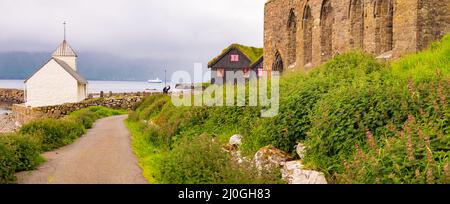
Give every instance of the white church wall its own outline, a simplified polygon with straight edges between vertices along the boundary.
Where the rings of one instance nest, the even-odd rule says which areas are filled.
[[[26,106],[37,107],[46,106],[57,105],[65,103],[72,103],[79,102],[78,91],[78,82],[67,72],[61,67],[54,60],[50,60],[47,64],[29,79],[26,84],[27,94],[27,99]]]
[[[87,98],[87,85],[82,84],[78,83],[78,101],[81,101]]]
[[[53,57],[61,60],[65,62],[72,68],[76,71],[77,71],[77,66],[76,61],[77,63],[77,59],[76,57],[68,56],[53,56]]]

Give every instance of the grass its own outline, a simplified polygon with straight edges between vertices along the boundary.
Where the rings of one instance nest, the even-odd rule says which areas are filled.
[[[156,184],[159,182],[155,179],[158,177],[158,169],[156,168],[158,163],[161,159],[162,155],[156,147],[155,147],[145,139],[145,135],[140,131],[139,124],[131,122],[128,119],[125,123],[127,127],[130,131],[132,136],[132,146],[135,153],[139,159],[139,165],[143,171],[143,175],[147,180],[151,184]]]
[[[39,165],[45,161],[41,156],[41,153],[59,148],[72,143],[86,132],[96,120],[101,118],[115,115],[119,115],[127,113],[126,111],[109,109],[104,107],[92,107],[84,109],[78,110],[63,118],[58,120],[54,119],[42,119],[36,120],[24,125],[17,133],[0,136],[0,183],[14,183],[16,180],[14,173],[20,171],[26,171],[33,170]]]
[[[450,35],[446,35],[442,40],[438,42],[433,42],[428,49],[418,53],[414,53],[397,60],[392,63],[392,72],[395,77],[398,77],[403,79],[407,79],[411,77],[417,82],[422,81],[428,81],[436,78],[436,69],[440,70],[443,76],[450,76]]]
[[[436,42],[427,50],[406,56],[390,63],[379,63],[372,56],[358,52],[351,52],[339,55],[323,65],[307,73],[295,72],[282,76],[280,83],[280,114],[273,118],[259,118],[260,107],[174,107],[167,96],[155,96],[147,98],[130,118],[130,124],[141,124],[135,134],[140,135],[138,151],[150,147],[146,158],[153,158],[143,168],[149,168],[161,177],[161,166],[158,161],[173,161],[162,156],[166,154],[189,167],[189,161],[206,162],[202,169],[205,175],[209,174],[204,168],[214,169],[215,161],[203,161],[210,157],[190,157],[191,151],[184,152],[185,156],[173,152],[183,152],[178,145],[195,146],[201,141],[195,141],[199,137],[204,139],[206,135],[224,144],[234,134],[244,135],[243,148],[245,155],[251,156],[261,147],[271,145],[296,155],[294,146],[300,142],[309,146],[304,163],[306,167],[324,172],[331,183],[374,183],[417,184],[450,183],[449,167],[450,121],[449,99],[450,93],[450,35],[446,35],[441,42]],[[177,173],[159,181],[170,182],[167,178],[180,183],[207,183],[202,175],[188,176],[193,173],[175,168],[168,168]],[[232,178],[218,182],[226,183],[233,182]],[[192,145],[182,143],[189,140]],[[202,150],[208,152],[213,150]]]

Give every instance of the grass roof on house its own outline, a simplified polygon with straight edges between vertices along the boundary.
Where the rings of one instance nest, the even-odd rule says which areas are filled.
[[[223,55],[227,54],[230,50],[235,49],[239,50],[240,51],[251,61],[250,64],[253,64],[259,60],[263,55],[263,48],[259,48],[241,45],[242,44],[233,44],[223,50],[221,54],[217,56],[212,60],[208,63],[208,67],[212,67],[218,60],[222,58]]]

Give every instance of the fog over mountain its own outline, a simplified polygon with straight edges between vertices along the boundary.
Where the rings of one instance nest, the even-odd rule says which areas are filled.
[[[171,73],[178,70],[174,67],[183,67],[183,63],[171,60],[137,59],[129,59],[120,57],[112,54],[87,52],[85,53],[79,53],[78,66],[78,71],[89,80],[119,80],[142,81],[155,78],[157,77],[162,78],[164,77],[164,70],[167,70],[169,78]],[[50,59],[51,53],[37,52],[8,52],[6,53],[0,53],[0,79],[25,79]],[[193,64],[189,67],[181,68],[183,70],[191,71]]]
[[[24,78],[48,59],[50,54],[63,40],[63,22],[67,20],[67,38],[69,43],[75,50],[79,56],[79,63],[80,71],[89,79],[118,80],[146,80],[150,78],[163,77],[166,68],[171,72],[175,70],[185,70],[192,71],[194,63],[200,62],[205,66],[208,61],[220,53],[222,49],[233,43],[238,43],[254,46],[262,47],[263,43],[264,6],[265,0],[192,0],[188,1],[174,0],[95,0],[0,0],[0,78]]]

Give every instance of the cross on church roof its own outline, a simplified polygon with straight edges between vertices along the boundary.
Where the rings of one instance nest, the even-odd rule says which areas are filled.
[[[67,22],[65,21],[63,22],[64,30],[64,41],[66,41],[66,26]]]
[[[59,56],[70,57],[77,57],[77,55],[75,52],[67,42],[66,39],[66,26],[67,22],[65,21],[63,22],[64,32],[64,39],[62,43],[59,46],[53,53],[52,56],[55,57]]]

